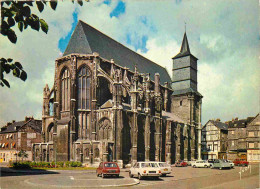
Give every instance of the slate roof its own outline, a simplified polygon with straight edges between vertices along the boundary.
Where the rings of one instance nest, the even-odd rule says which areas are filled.
[[[172,95],[177,96],[178,95],[190,93],[194,93],[201,97],[203,97],[199,92],[194,90],[195,89],[189,88],[186,89],[178,90],[173,91]]]
[[[196,59],[197,59],[196,57],[191,54],[188,41],[187,36],[185,31],[184,35],[181,48],[180,52],[175,56],[171,59],[174,59],[190,55]]]
[[[129,68],[133,72],[136,64],[139,72],[144,73],[150,73],[151,79],[154,80],[154,74],[159,72],[160,76],[161,85],[165,82],[171,83],[171,79],[166,69],[155,63],[140,55],[121,44],[113,39],[87,24],[80,20],[77,25],[73,33],[66,49],[63,55],[64,56],[74,53],[85,54],[91,54],[95,52],[99,53],[100,56],[108,60],[114,59],[114,62],[120,66]]]
[[[248,117],[247,119],[243,119],[230,121],[227,122],[229,128],[244,128],[255,118],[253,117]]]
[[[35,130],[35,131],[40,133],[42,129],[42,122],[43,121],[39,120],[30,119],[30,120],[26,122],[27,121],[20,121],[12,123],[10,125],[2,127],[1,130],[2,128],[6,128],[6,129],[0,132],[1,134],[4,133],[9,133],[16,132],[22,127],[26,125],[30,127]],[[17,129],[16,131],[16,127],[18,127]]]
[[[228,130],[228,124],[218,121],[210,120],[213,124],[221,130]]]

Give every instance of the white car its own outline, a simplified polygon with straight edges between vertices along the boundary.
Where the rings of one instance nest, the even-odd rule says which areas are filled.
[[[230,160],[223,160],[226,162],[230,164],[231,168],[234,168],[234,163]]]
[[[138,162],[134,164],[135,165],[131,167],[129,171],[129,175],[131,178],[134,177],[138,177],[139,180],[143,178],[144,177],[154,177],[159,178],[161,175],[161,168],[156,164],[158,163],[152,162]]]
[[[165,162],[154,162],[158,164],[157,165],[161,168],[161,172],[162,176],[166,176],[166,174],[170,174],[172,171],[172,169],[170,165]]]
[[[195,161],[197,162],[193,163],[192,167],[195,168],[199,167],[203,167],[207,168],[212,166],[212,164],[207,162],[208,161],[202,160],[198,160],[200,161]]]

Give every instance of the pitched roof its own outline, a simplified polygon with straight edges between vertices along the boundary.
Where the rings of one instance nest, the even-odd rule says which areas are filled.
[[[191,54],[188,41],[187,36],[185,31],[184,35],[181,48],[180,52],[175,56],[171,59],[181,58],[179,57],[181,57],[190,55],[197,59],[196,57]]]
[[[247,125],[255,118],[253,117],[249,117],[245,119],[236,120],[228,121],[227,123],[229,128],[243,128],[247,127]]]
[[[181,119],[178,115],[175,114],[170,112],[162,111],[162,116],[168,120],[169,120],[180,123],[187,123],[185,121]]]
[[[79,21],[73,33],[66,49],[63,55],[64,56],[74,53],[85,54],[91,54],[95,52],[99,53],[100,56],[108,60],[114,59],[115,63],[123,67],[128,67],[132,72],[137,64],[138,71],[141,72],[150,73],[153,81],[154,79],[154,74],[159,72],[160,76],[161,84],[165,82],[171,83],[171,79],[166,69],[155,63],[142,56],[131,50],[123,45],[82,21]]]
[[[16,132],[21,128],[24,126],[28,126],[35,130],[35,131],[40,133],[42,129],[42,122],[41,120],[37,120],[31,119],[28,121],[22,121],[14,122],[9,125],[5,126],[0,129],[4,130],[0,132],[1,133],[7,133]]]
[[[211,120],[212,123],[217,127],[222,130],[228,130],[228,125],[225,123],[218,121]]]

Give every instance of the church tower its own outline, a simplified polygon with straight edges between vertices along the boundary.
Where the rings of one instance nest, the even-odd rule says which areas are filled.
[[[180,52],[171,59],[173,59],[172,80],[172,89],[174,90],[172,96],[172,102],[171,111],[181,117],[187,124],[191,125],[191,129],[189,133],[190,137],[194,138],[194,142],[195,143],[191,144],[191,149],[192,157],[196,157],[200,160],[200,140],[201,136],[200,132],[201,128],[201,113],[202,95],[198,92],[197,87],[197,58],[191,54],[187,37],[186,33],[185,31]]]

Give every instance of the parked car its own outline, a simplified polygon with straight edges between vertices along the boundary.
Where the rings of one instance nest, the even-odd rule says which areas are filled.
[[[248,166],[249,162],[245,160],[241,159],[236,159],[233,161],[234,165],[239,166]]]
[[[192,161],[188,161],[187,164],[189,166],[193,166],[193,164],[197,161],[195,160],[190,160]]]
[[[154,162],[158,164],[157,165],[161,168],[161,172],[162,176],[166,176],[166,175],[171,173],[172,171],[171,165],[170,165],[165,162]]]
[[[214,159],[210,159],[206,160],[209,161],[207,162],[213,164],[214,163]]]
[[[158,163],[152,162],[136,162],[130,169],[129,171],[129,175],[132,179],[132,177],[138,177],[139,181],[140,180],[145,177],[152,177],[159,178],[161,175],[161,168],[156,164]]]
[[[180,160],[175,163],[175,167],[184,167],[188,166],[187,162]]]
[[[230,160],[223,160],[226,162],[230,164],[232,169],[233,167],[234,169],[234,163]]]
[[[96,175],[99,176],[101,175],[103,179],[106,176],[114,176],[119,177],[120,173],[120,169],[117,163],[115,162],[101,162],[99,166],[96,170]]]
[[[217,168],[222,169],[226,168],[230,169],[231,167],[230,163],[226,162],[223,160],[219,159],[215,159],[213,163],[211,168]]]
[[[198,160],[200,161],[196,161],[193,165],[192,167],[194,168],[201,167],[208,168],[212,166],[212,164],[204,160]]]

